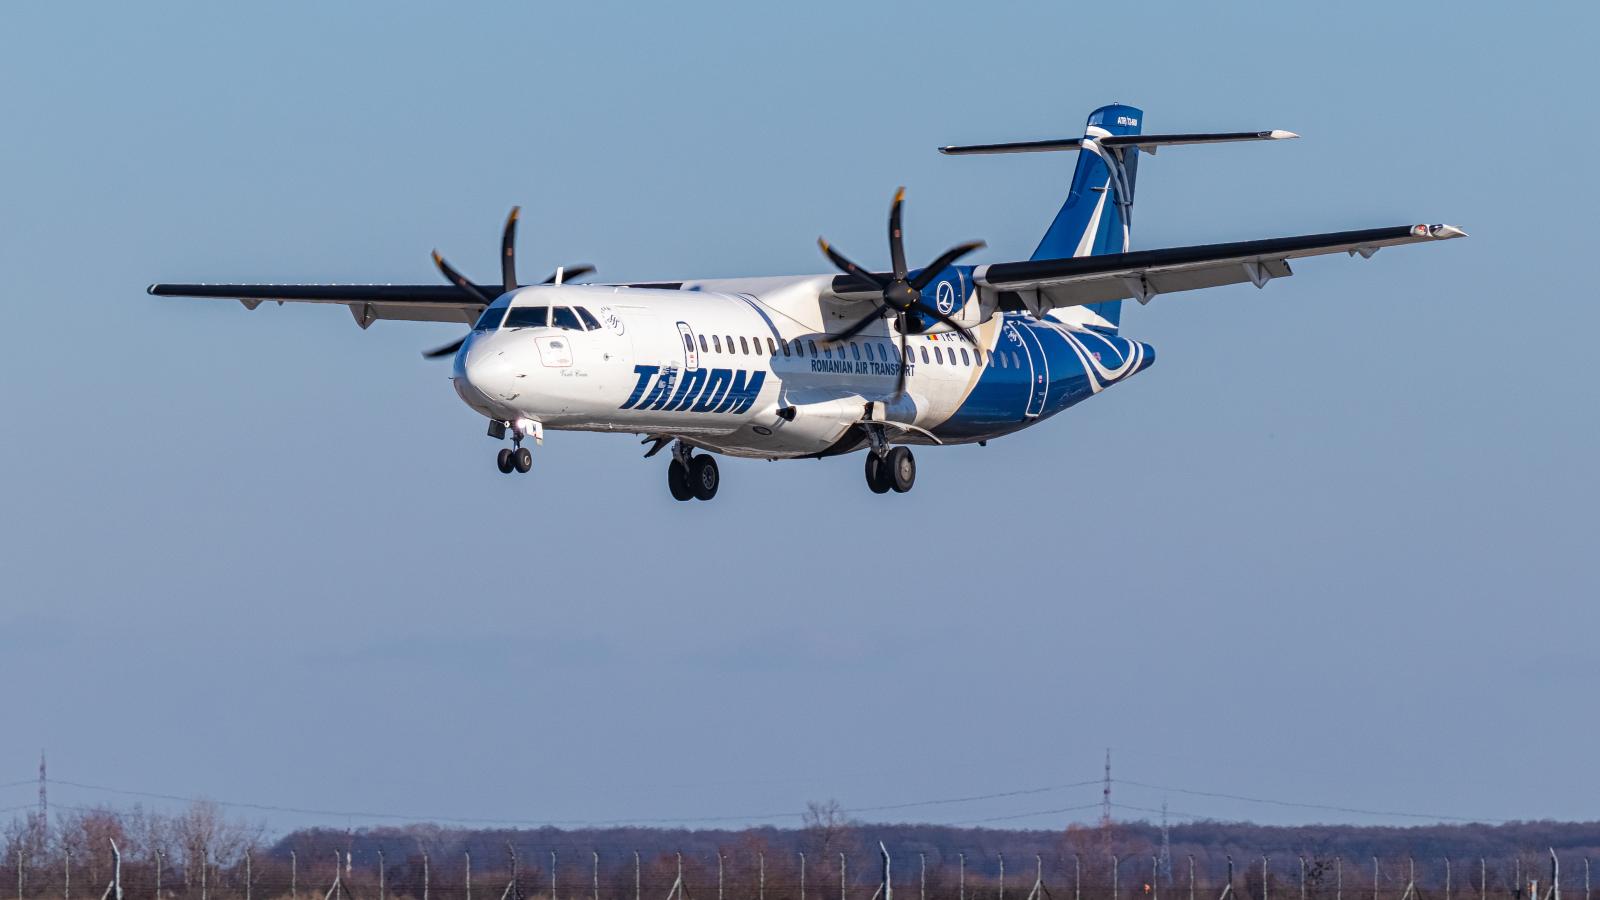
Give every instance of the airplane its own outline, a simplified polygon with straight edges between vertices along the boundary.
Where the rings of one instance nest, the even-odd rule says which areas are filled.
[[[520,210],[514,208],[502,231],[501,282],[470,281],[434,251],[433,260],[450,285],[152,284],[147,291],[156,296],[237,299],[252,311],[265,301],[344,304],[363,330],[379,319],[460,323],[469,330],[459,339],[422,355],[452,358],[451,380],[462,402],[488,419],[488,436],[503,442],[495,461],[501,473],[530,472],[533,452],[550,430],[642,434],[647,458],[670,446],[667,485],[675,500],[711,500],[721,484],[716,454],[765,460],[823,458],[865,451],[865,480],[873,493],[908,492],[916,480],[915,447],[987,442],[1039,423],[1151,367],[1155,349],[1119,333],[1123,301],[1248,282],[1258,287],[1292,274],[1290,259],[1341,253],[1367,258],[1383,248],[1466,236],[1452,224],[1419,224],[1150,250],[1129,248],[1139,158],[1164,147],[1297,138],[1289,131],[1143,134],[1141,109],[1116,103],[1092,111],[1081,137],[942,147],[944,155],[1076,151],[1079,156],[1066,199],[1029,260],[971,265],[957,261],[984,246],[980,240],[956,245],[920,270],[908,267],[902,239],[903,187],[893,198],[888,222],[889,270],[865,269],[821,238],[818,245],[839,274],[594,284],[572,283],[592,267],[561,268],[538,285],[517,281],[514,244]]]

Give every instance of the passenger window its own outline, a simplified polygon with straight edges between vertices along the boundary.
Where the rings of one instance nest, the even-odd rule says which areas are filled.
[[[713,335],[712,340],[714,351],[718,353],[722,353],[722,344],[719,336]]]
[[[778,352],[777,346],[775,342],[772,338],[768,337],[766,340],[769,353],[772,356],[776,356]]]
[[[727,352],[732,355],[735,351],[734,348],[735,346],[733,337],[729,334],[726,338]]]
[[[760,338],[753,338],[752,343],[755,355],[763,355],[763,350]]]
[[[811,356],[815,358],[818,354],[818,349],[814,340],[809,339],[806,341]]]
[[[790,357],[792,350],[791,345],[786,340],[782,345],[782,352],[785,357]],[[795,345],[799,345],[797,341]]]
[[[750,352],[747,340],[744,336],[740,336],[739,341],[741,352],[747,356]]]
[[[587,330],[598,330],[601,326],[599,322],[593,314],[588,309],[578,306],[577,311]]]
[[[853,360],[860,361],[861,357],[859,346],[856,342],[852,341],[850,345]]]
[[[1020,368],[1020,359],[1018,355],[1014,350],[1010,353],[1012,366],[1016,368]]]
[[[960,353],[963,365],[970,365],[971,362],[967,348],[961,348]]]
[[[689,353],[693,353],[695,349],[694,343],[692,338],[689,334],[685,333],[682,337],[685,348]]]
[[[491,306],[486,308],[473,327],[473,331],[479,332],[492,331],[498,328],[505,317],[508,307],[504,306]]]
[[[549,307],[543,306],[526,306],[524,307],[512,307],[507,314],[504,324],[506,328],[540,327],[548,325]]]
[[[919,346],[921,361],[924,365],[929,363],[929,356],[926,345]]]
[[[709,352],[705,336],[703,334],[698,336],[698,341],[701,352]]]
[[[944,357],[942,347],[936,345],[934,348],[934,356],[937,363],[942,365],[944,362]]]

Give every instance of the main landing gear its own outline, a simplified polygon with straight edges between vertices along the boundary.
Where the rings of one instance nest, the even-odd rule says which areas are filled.
[[[692,454],[691,448],[680,440],[673,444],[673,457],[668,467],[667,476],[669,491],[675,500],[686,501],[692,499],[711,500],[716,494],[721,481],[717,463],[713,456],[706,454]]]
[[[910,448],[902,446],[889,447],[884,438],[881,428],[871,428],[868,433],[871,445],[867,454],[865,466],[865,477],[870,490],[878,494],[884,494],[892,490],[899,493],[908,492],[914,485],[916,473],[915,460]]]

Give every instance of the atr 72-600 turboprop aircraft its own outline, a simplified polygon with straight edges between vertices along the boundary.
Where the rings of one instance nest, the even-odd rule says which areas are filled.
[[[821,240],[821,249],[843,274],[614,284],[570,284],[589,267],[560,270],[540,285],[519,285],[514,268],[515,209],[504,227],[501,284],[474,284],[433,254],[451,286],[370,285],[154,284],[149,293],[165,296],[235,298],[252,310],[264,301],[344,304],[364,329],[377,319],[459,322],[472,327],[465,337],[424,356],[453,356],[452,381],[463,402],[489,419],[489,436],[512,441],[496,459],[501,472],[529,472],[533,458],[525,438],[541,444],[546,430],[585,430],[643,434],[649,457],[671,445],[667,484],[676,500],[713,498],[721,476],[713,453],[765,459],[819,458],[866,450],[866,482],[875,493],[910,490],[917,472],[910,445],[981,443],[1033,425],[1150,367],[1153,348],[1119,335],[1121,301],[1244,282],[1259,286],[1291,274],[1289,259],[1342,252],[1369,257],[1382,247],[1464,236],[1456,226],[1424,224],[1131,252],[1129,238],[1138,156],[1164,146],[1295,138],[1287,131],[1198,134],[1141,134],[1141,110],[1114,104],[1091,113],[1083,137],[941,148],[945,154],[1080,151],[1066,201],[1028,261],[955,265],[983,243],[959,244],[922,269],[908,269],[901,239],[902,191],[895,195],[889,218],[890,272],[863,269]]]

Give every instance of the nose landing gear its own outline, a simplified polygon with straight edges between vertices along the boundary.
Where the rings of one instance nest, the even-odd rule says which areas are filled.
[[[508,474],[514,471],[525,474],[531,470],[533,462],[532,453],[528,448],[521,446],[525,434],[521,429],[512,430],[513,447],[499,449],[496,459],[497,467],[501,473]],[[491,426],[491,436],[496,430]],[[504,432],[503,425],[501,431],[502,436]]]

